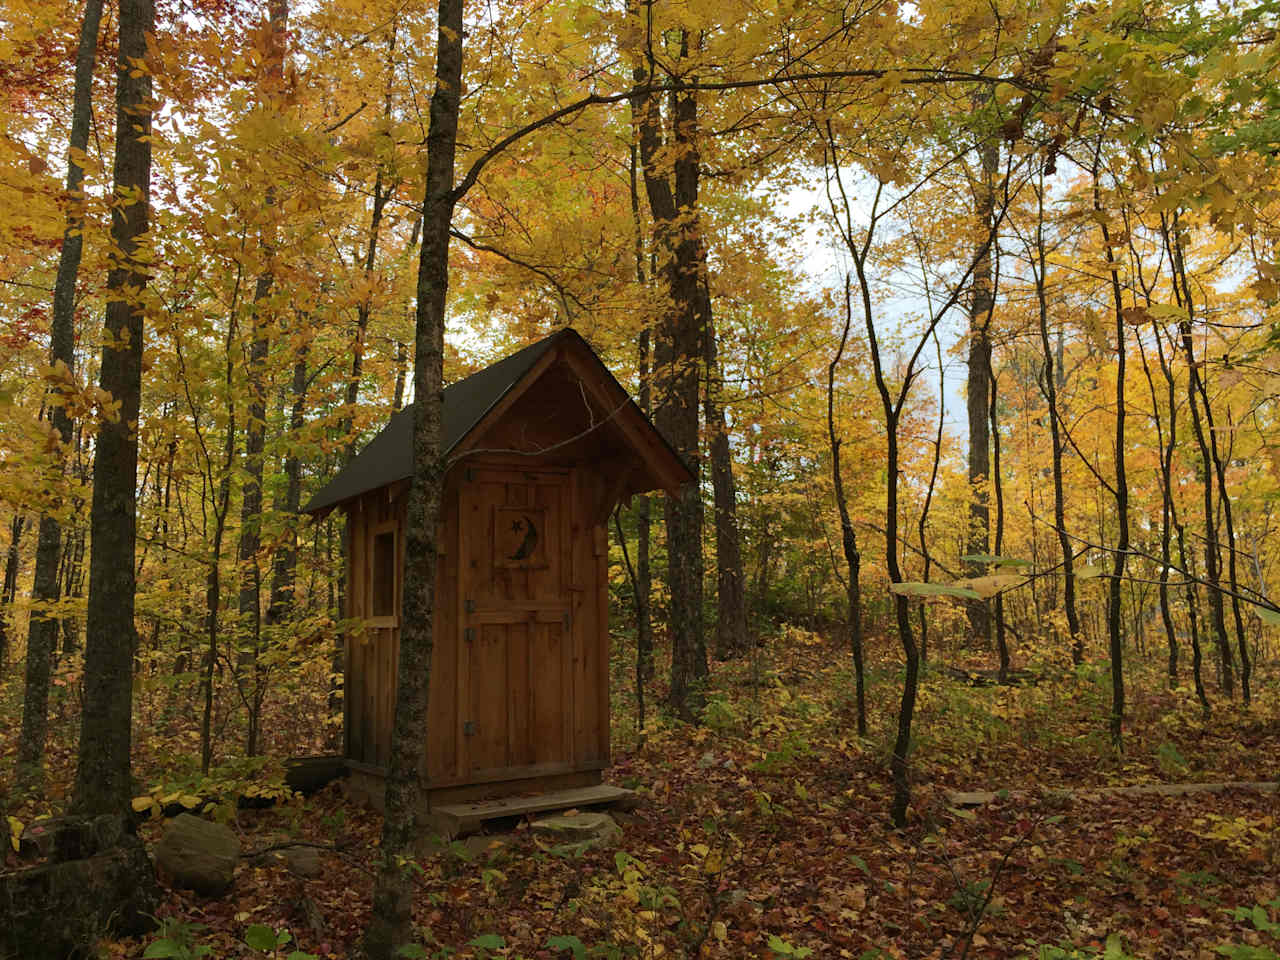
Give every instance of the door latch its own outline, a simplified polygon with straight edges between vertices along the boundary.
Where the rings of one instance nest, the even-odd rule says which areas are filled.
[[[466,736],[472,736],[476,734],[476,723],[472,720],[468,720],[463,722],[463,734]]]

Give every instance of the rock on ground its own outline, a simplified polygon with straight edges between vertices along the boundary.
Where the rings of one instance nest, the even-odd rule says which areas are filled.
[[[155,851],[156,862],[171,879],[174,885],[211,897],[221,896],[230,888],[240,850],[239,840],[230,828],[187,814],[182,814],[169,822]]]
[[[557,844],[571,844],[592,847],[609,846],[622,833],[616,822],[607,813],[589,812],[585,813],[555,815],[536,820],[530,825],[533,832]]]
[[[290,873],[298,877],[309,878],[318,876],[321,872],[320,853],[316,847],[287,847],[283,852],[282,857]]]

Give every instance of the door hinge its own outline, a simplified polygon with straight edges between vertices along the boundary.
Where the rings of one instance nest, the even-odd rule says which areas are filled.
[[[474,641],[475,637],[475,629],[471,627],[464,628],[464,638],[465,642],[470,643]]]
[[[466,736],[472,736],[476,734],[476,723],[472,720],[468,720],[463,722],[463,734]]]
[[[563,615],[563,627],[567,630],[571,628],[572,622],[572,613],[567,611]]]
[[[471,598],[467,598],[464,602],[464,608],[466,613],[475,613],[475,601]]]
[[[465,471],[465,480],[468,482],[474,482],[474,470],[468,466]]]

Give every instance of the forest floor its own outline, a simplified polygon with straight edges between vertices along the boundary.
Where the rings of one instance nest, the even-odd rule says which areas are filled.
[[[1280,680],[1273,665],[1255,674],[1253,708],[1217,697],[1207,724],[1188,690],[1168,692],[1155,672],[1131,671],[1124,751],[1112,751],[1105,731],[1110,678],[1104,665],[1090,665],[1022,686],[976,686],[940,670],[925,672],[912,763],[915,787],[909,828],[890,828],[887,758],[900,691],[888,648],[868,660],[887,665],[869,675],[869,736],[856,737],[847,657],[835,641],[788,629],[751,659],[714,667],[705,724],[694,728],[659,720],[638,744],[631,696],[621,688],[631,668],[619,659],[612,782],[637,789],[644,802],[635,812],[616,814],[624,830],[617,847],[574,855],[548,847],[521,824],[506,824],[501,844],[488,851],[455,841],[423,856],[418,911],[426,957],[1036,957],[1276,957],[1280,951],[1280,796],[1239,790],[1173,797],[1090,794],[1084,788],[1121,784],[1275,780],[1280,749]],[[312,797],[234,814],[245,851],[297,840],[323,845],[320,875],[300,879],[277,860],[241,861],[232,894],[218,901],[170,890],[163,911],[171,934],[189,933],[215,957],[260,957],[242,939],[251,923],[291,932],[293,948],[323,957],[344,957],[366,922],[380,818],[334,785]],[[139,778],[158,792],[182,788],[166,759],[189,734],[172,725],[140,730]],[[60,737],[49,769],[52,792],[69,780],[73,752]],[[995,790],[996,799],[971,811],[950,806],[954,790]],[[106,957],[141,957],[147,939],[103,944]],[[17,728],[10,713],[0,734],[0,757],[11,757]],[[42,810],[9,797],[9,814],[25,820]],[[148,842],[159,840],[160,821],[142,827]]]

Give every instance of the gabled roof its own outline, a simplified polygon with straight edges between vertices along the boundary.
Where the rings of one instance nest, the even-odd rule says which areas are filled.
[[[589,359],[622,402],[628,422],[655,440],[659,455],[674,461],[665,465],[669,476],[679,476],[684,483],[693,476],[585,341],[573,328],[565,328],[444,389],[442,422],[442,454],[447,456],[514,390],[522,386],[528,375],[550,351],[561,346]],[[375,489],[413,476],[413,404],[394,414],[386,427],[301,510],[305,513],[319,513]]]

